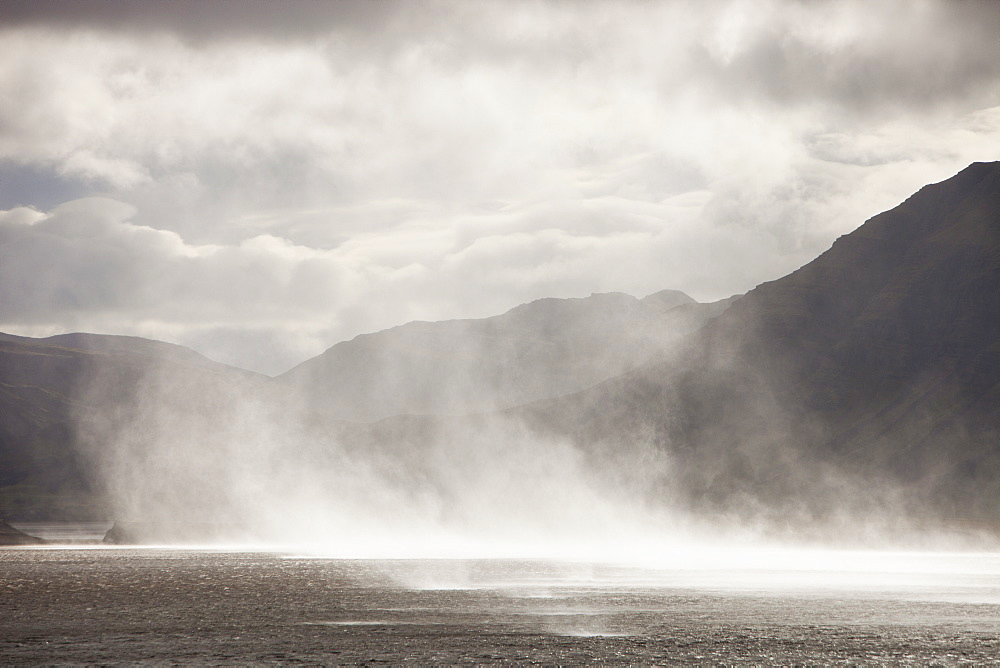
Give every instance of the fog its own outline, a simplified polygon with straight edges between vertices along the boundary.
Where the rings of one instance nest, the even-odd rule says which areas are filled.
[[[141,394],[106,421],[88,426],[91,460],[111,497],[116,519],[180,523],[219,523],[223,540],[294,546],[340,556],[373,557],[542,556],[623,555],[690,532],[663,501],[663,486],[669,475],[669,461],[651,443],[625,443],[614,459],[601,466],[568,440],[543,439],[514,420],[495,415],[477,419],[475,426],[432,423],[433,435],[418,434],[383,440],[364,434],[364,424],[322,430],[304,428],[302,412],[287,402],[267,403],[265,396],[222,396],[205,402],[204,388],[185,387],[185,379],[146,379]]]
[[[88,466],[109,498],[115,521],[153,526],[138,542],[256,546],[326,556],[364,558],[539,558],[602,561],[721,572],[733,568],[782,568],[781,559],[807,570],[825,563],[820,548],[955,550],[991,547],[996,542],[972,526],[948,526],[914,491],[887,477],[805,458],[792,439],[808,435],[807,425],[791,426],[781,407],[767,400],[767,437],[720,443],[694,457],[689,444],[669,442],[653,419],[629,418],[629,428],[577,433],[560,421],[592,420],[621,411],[621,406],[583,403],[573,410],[572,397],[540,403],[543,417],[554,406],[555,422],[539,421],[538,414],[519,409],[463,416],[399,416],[370,423],[338,421],[315,411],[316,401],[272,383],[234,379],[165,365],[147,370],[132,392],[110,409],[80,417],[79,429]],[[118,380],[98,374],[87,381],[82,404],[110,406]],[[668,403],[658,421],[674,419]]]
[[[127,345],[81,378],[77,433],[94,479],[109,495],[116,518],[148,533],[138,542],[209,540],[293,546],[343,556],[479,556],[635,559],[708,545],[718,547],[804,546],[951,549],[996,547],[995,418],[981,361],[995,340],[992,239],[978,230],[997,205],[1000,163],[975,163],[948,180],[925,187],[899,206],[870,220],[799,271],[720,304],[700,304],[669,290],[640,300],[619,293],[576,300],[541,300],[487,320],[416,323],[345,342],[282,377],[268,378],[210,362],[194,352],[158,345],[134,358]],[[941,244],[976,234],[977,244]],[[960,295],[938,300],[957,283]]]
[[[535,328],[516,323],[505,331],[453,323],[453,338],[420,337],[427,322],[493,316],[534,300],[680,289],[705,302],[755,291],[811,261],[870,216],[896,205],[916,189],[1000,152],[1000,10],[995,3],[905,2],[632,2],[320,3],[304,0],[280,5],[8,2],[0,6],[0,36],[9,54],[0,72],[0,330],[32,337],[74,331],[132,335],[178,343],[262,377],[204,364],[117,358],[109,369],[92,363],[73,397],[75,446],[117,520],[189,526],[220,540],[303,546],[339,555],[647,555],[682,546],[794,544],[937,547],[979,544],[997,510],[987,481],[996,470],[988,421],[958,409],[973,381],[939,382],[954,370],[929,346],[956,317],[929,324],[917,287],[878,300],[878,273],[863,253],[772,300],[760,298],[705,339],[684,339],[710,319],[666,320],[600,312]],[[865,349],[868,335],[917,331],[927,335]],[[918,288],[925,291],[950,280],[949,257]],[[971,290],[964,314],[983,314],[994,303]],[[981,340],[970,335],[962,363],[971,369]],[[622,314],[648,307],[626,296]],[[922,266],[889,267],[913,276]],[[967,457],[950,443],[979,449]],[[393,327],[400,339],[373,335]]]

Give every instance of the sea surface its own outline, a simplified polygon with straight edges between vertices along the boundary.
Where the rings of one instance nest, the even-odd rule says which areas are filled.
[[[219,663],[399,664],[514,663],[575,664],[598,663],[649,664],[986,664],[1000,661],[1000,554],[755,554],[746,569],[707,553],[661,564],[624,564],[523,560],[352,560],[285,551],[69,546],[0,548],[0,664]]]

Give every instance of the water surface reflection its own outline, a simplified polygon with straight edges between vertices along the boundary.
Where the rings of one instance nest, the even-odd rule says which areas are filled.
[[[659,563],[626,564],[528,560],[348,560],[307,554],[179,549],[72,549],[14,548],[0,550],[0,586],[3,590],[4,637],[0,640],[0,662],[102,663],[117,661],[356,663],[366,661],[440,663],[526,661],[577,663],[596,660],[629,663],[723,662],[727,663],[938,662],[989,661],[1000,652],[1000,556],[993,554],[759,552],[741,555],[675,555]]]

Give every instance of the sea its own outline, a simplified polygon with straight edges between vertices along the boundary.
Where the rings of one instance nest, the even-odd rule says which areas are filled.
[[[727,551],[712,547],[628,563],[565,559],[350,559],[309,550],[253,547],[110,547],[91,540],[103,527],[65,527],[63,545],[0,548],[0,664],[419,664],[866,665],[980,665],[1000,662],[1000,553],[822,551],[774,549]]]

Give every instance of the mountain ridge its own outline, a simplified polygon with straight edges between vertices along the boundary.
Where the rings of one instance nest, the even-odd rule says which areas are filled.
[[[169,436],[152,434],[143,419],[155,424],[189,419],[201,433],[217,422],[223,430],[227,419],[246,420],[242,413],[268,414],[268,423],[276,429],[295,431],[297,421],[314,422],[301,397],[277,379],[219,363],[183,346],[137,337],[75,333],[36,338],[0,333],[0,514],[24,519],[57,518],[105,519],[102,509],[108,506],[107,488],[116,486],[104,469],[120,467],[108,451],[109,445],[138,430],[133,442],[149,448],[167,447]],[[494,318],[433,323],[417,322],[359,337],[352,341],[374,341],[400,330],[422,330],[429,339],[441,338],[451,326],[487,326],[500,339],[511,336],[502,320]],[[642,301],[621,293],[574,300],[540,300],[508,310],[509,318],[530,321],[533,310],[573,311],[582,305],[603,302],[636,306]],[[682,293],[667,291],[654,298],[656,310],[672,303],[688,307],[702,307]],[[691,313],[677,318],[678,322],[694,323],[705,314]],[[454,340],[446,338],[439,348],[454,351]],[[606,344],[623,346],[615,337],[605,337]],[[704,308],[720,310],[728,304],[724,301]],[[558,329],[564,322],[555,317],[550,324]],[[581,385],[570,383],[567,390],[580,389]],[[177,439],[186,430],[178,424]],[[594,315],[585,305],[580,313]],[[305,395],[316,390],[302,387]]]
[[[618,354],[619,371],[564,393],[550,391],[542,398],[471,414],[399,415],[348,421],[322,404],[330,397],[320,387],[283,385],[280,378],[256,395],[242,384],[173,364],[153,378],[155,391],[128,397],[130,365],[99,374],[120,400],[80,451],[91,452],[124,433],[127,437],[102,461],[113,484],[116,474],[133,476],[128,491],[142,490],[140,507],[163,513],[195,510],[176,498],[163,469],[207,491],[198,508],[239,507],[215,481],[246,476],[252,492],[284,480],[286,494],[298,493],[304,475],[320,489],[362,485],[357,498],[334,496],[359,512],[382,501],[373,488],[408,506],[427,508],[466,523],[478,520],[473,511],[511,500],[474,495],[496,484],[489,467],[530,497],[576,471],[601,488],[633,493],[642,505],[660,504],[701,524],[748,532],[864,543],[943,526],[973,527],[1000,538],[1000,211],[1000,163],[975,163],[948,180],[926,186],[896,207],[871,218],[804,267],[704,313],[704,305],[681,303],[666,307],[676,295],[598,295],[574,301],[538,300],[489,319],[407,324],[332,346],[339,350],[392,340],[386,368],[398,373],[397,360],[417,350],[410,389],[420,398],[440,390],[427,382],[453,363],[480,374],[498,359],[501,367],[537,372],[553,348],[567,354],[550,358],[607,372],[587,351]],[[53,491],[74,473],[52,457],[25,465],[29,474],[44,465]],[[669,321],[691,326],[678,338],[659,339]],[[139,473],[116,464],[119,452],[148,466]],[[0,425],[0,457],[12,442],[6,421]],[[48,347],[54,370],[71,353]],[[645,337],[647,347],[639,354],[627,345],[632,335]],[[372,383],[390,399],[403,395],[391,384]],[[46,419],[44,412],[28,413],[17,406],[25,424]],[[476,398],[460,381],[455,396],[468,403]],[[363,402],[383,398],[350,389]],[[702,319],[671,321],[691,310]],[[468,334],[474,343],[464,349],[454,343]],[[509,375],[500,381],[522,383],[527,376]],[[244,520],[222,514],[204,521]],[[301,402],[300,391],[319,403]],[[14,391],[0,386],[0,399]]]
[[[982,523],[1000,515],[1000,251],[1000,163],[975,163],[951,179],[926,186],[895,208],[874,217],[811,262],[787,276],[756,286],[671,359],[648,365],[576,395],[529,406],[520,413],[540,432],[571,435],[581,445],[650,435],[674,458],[688,506],[702,513],[733,513],[734,500],[742,498],[758,514],[780,525],[784,506],[801,510],[800,526],[826,521],[838,511],[856,518],[866,510],[893,508],[900,516],[962,516]],[[838,499],[836,485],[856,496]]]
[[[570,393],[636,367],[725,310],[733,299],[701,305],[682,292],[667,290],[639,299],[623,293],[597,293],[585,298],[543,298],[513,308],[494,317],[433,322],[415,321],[341,342],[276,378],[306,397],[314,411],[340,419],[372,421],[398,414],[456,414],[503,409],[533,400]]]

